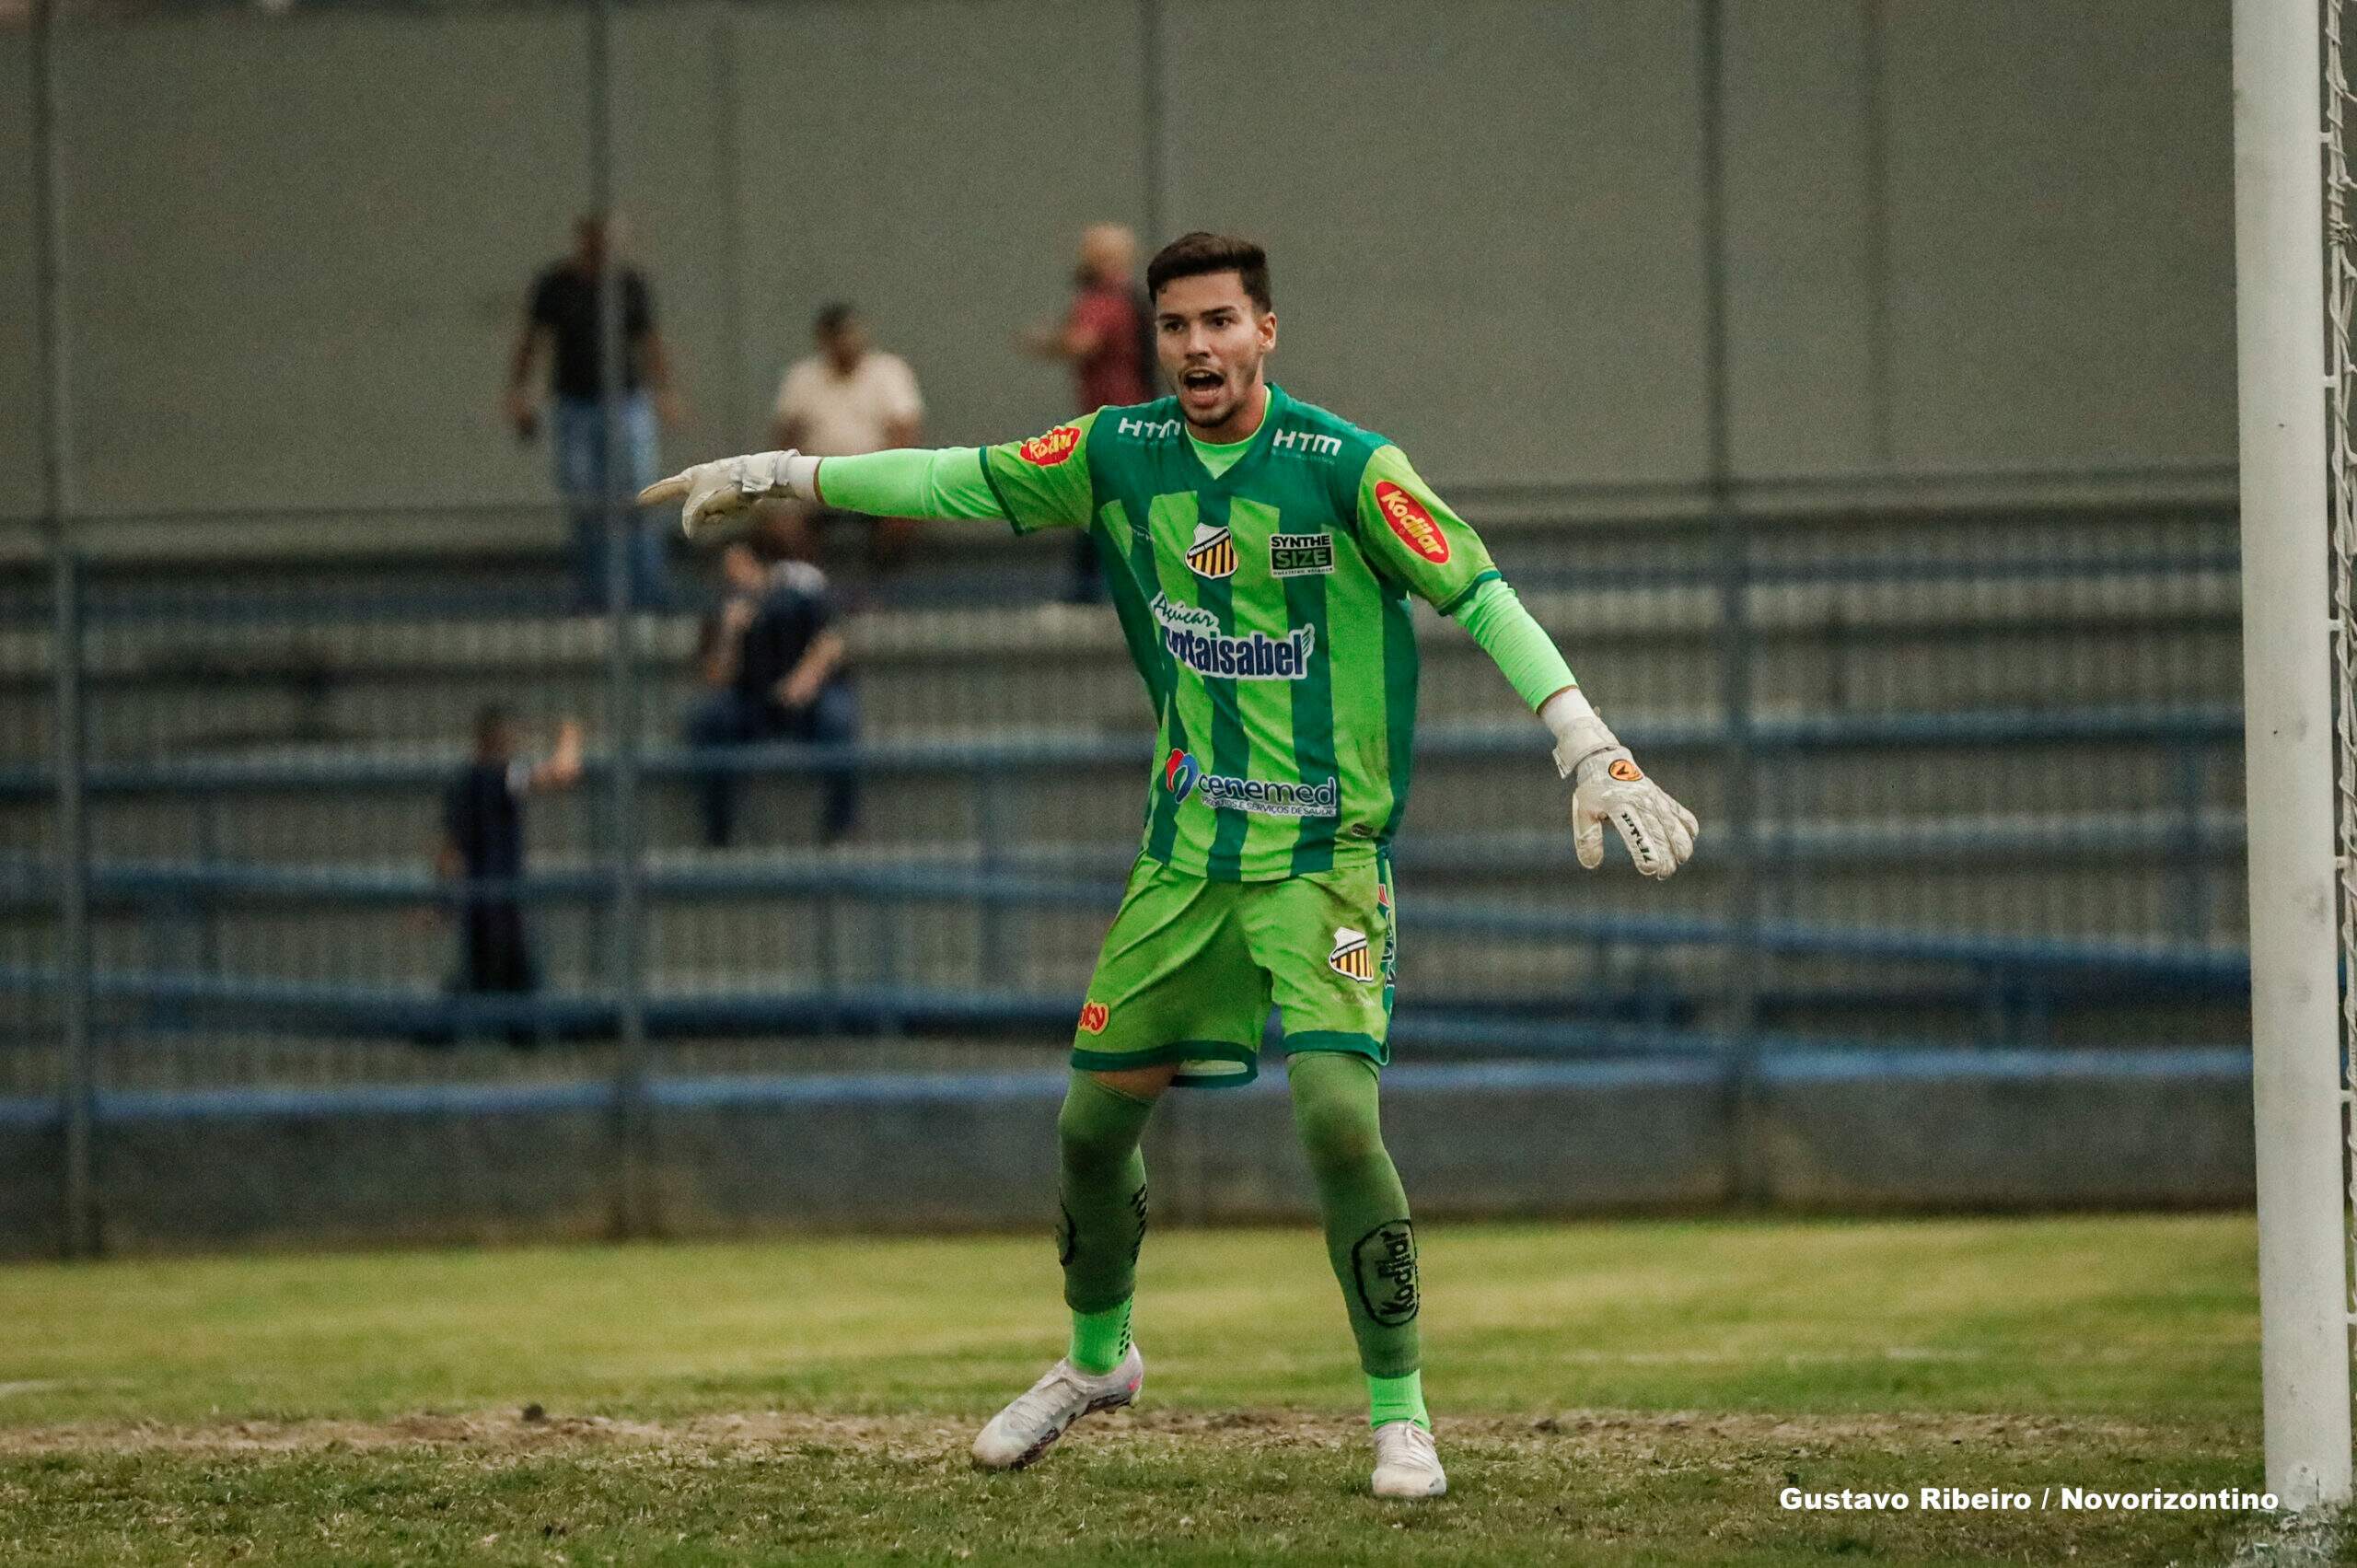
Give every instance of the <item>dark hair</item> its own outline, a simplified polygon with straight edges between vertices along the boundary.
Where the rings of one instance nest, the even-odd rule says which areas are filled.
[[[817,314],[814,319],[814,331],[819,334],[831,335],[839,332],[853,319],[856,313],[852,304],[844,301],[828,303]]]
[[[1266,252],[1258,243],[1237,238],[1194,230],[1159,250],[1147,267],[1146,279],[1149,298],[1156,299],[1167,284],[1180,278],[1233,271],[1238,273],[1243,290],[1263,314],[1273,309]]]

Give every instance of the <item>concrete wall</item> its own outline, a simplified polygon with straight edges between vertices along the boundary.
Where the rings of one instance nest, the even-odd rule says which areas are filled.
[[[1386,1138],[1424,1218],[1702,1210],[1744,1196],[1786,1210],[1858,1212],[2243,1205],[2250,1202],[2252,1160],[2247,1055],[2230,1051],[1771,1056],[1747,1097],[1712,1063],[1395,1067],[1385,1077]],[[122,1252],[216,1245],[591,1236],[611,1226],[615,1144],[598,1085],[120,1095],[104,1110],[96,1175],[105,1245]],[[1053,1211],[1053,1124],[1064,1074],[1050,1070],[894,1078],[658,1080],[650,1177],[662,1230],[685,1235],[765,1229],[1040,1228]],[[1181,1223],[1311,1220],[1315,1209],[1277,1075],[1245,1089],[1175,1096],[1158,1113],[1146,1143],[1158,1218]],[[57,1132],[31,1116],[0,1114],[0,1254],[40,1255],[57,1247]]]
[[[634,217],[695,412],[674,454],[758,440],[765,401],[817,303],[852,296],[923,377],[943,441],[1018,432],[1062,412],[1062,377],[1010,352],[1010,331],[1058,306],[1077,226],[1104,215],[1142,222],[1156,169],[1170,226],[1230,226],[1264,236],[1277,259],[1283,380],[1396,435],[1444,482],[1691,482],[1707,463],[1702,103],[1713,93],[1725,122],[1725,291],[1734,464],[1758,478],[2229,461],[2232,458],[2230,117],[2226,9],[2204,0],[1726,0],[1718,81],[1701,81],[1699,0],[1377,0],[1357,7],[1230,0],[1139,7],[1054,0],[819,0],[629,9],[617,39],[621,203]],[[533,500],[545,495],[542,452],[517,449],[494,419],[501,365],[527,277],[555,252],[589,189],[584,18],[555,7],[461,13],[238,17],[75,29],[63,53],[75,491],[87,510]],[[28,311],[0,310],[0,516],[38,505]],[[27,39],[0,33],[0,210],[23,212],[29,182]],[[1167,103],[1161,136],[1148,140],[1144,20],[1158,9]],[[30,299],[28,236],[0,225],[0,293]]]

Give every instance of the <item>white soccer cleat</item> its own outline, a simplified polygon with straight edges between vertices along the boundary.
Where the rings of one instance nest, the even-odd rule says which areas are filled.
[[[1374,1430],[1376,1461],[1371,1483],[1375,1496],[1393,1498],[1421,1498],[1443,1495],[1447,1486],[1433,1434],[1412,1421],[1401,1420],[1384,1423]]]
[[[1037,1460],[1079,1418],[1097,1411],[1130,1405],[1143,1387],[1144,1365],[1140,1351],[1132,1343],[1121,1363],[1112,1371],[1098,1376],[1078,1371],[1068,1359],[1061,1360],[1029,1388],[993,1417],[973,1442],[972,1454],[976,1465],[990,1469],[1019,1469]]]

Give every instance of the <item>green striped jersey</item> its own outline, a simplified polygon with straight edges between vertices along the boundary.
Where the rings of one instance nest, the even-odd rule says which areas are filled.
[[[1407,595],[1416,594],[1446,612],[1497,574],[1480,540],[1434,494],[1395,445],[1271,387],[1266,414],[1248,450],[1217,477],[1199,459],[1173,398],[1134,407],[1109,407],[1030,439],[981,449],[981,469],[1018,533],[1060,527],[1089,528],[1132,655],[1158,717],[1158,744],[1144,828],[1144,854],[1186,873],[1225,880],[1263,880],[1366,863],[1398,831],[1408,796],[1419,668]]]

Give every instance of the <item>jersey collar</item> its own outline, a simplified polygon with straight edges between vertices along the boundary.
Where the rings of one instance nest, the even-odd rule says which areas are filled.
[[[1269,397],[1262,420],[1252,436],[1248,449],[1221,475],[1214,476],[1202,459],[1190,434],[1182,428],[1181,438],[1185,445],[1188,461],[1199,471],[1198,488],[1227,493],[1264,459],[1271,447],[1276,427],[1291,401],[1276,383],[1268,383]]]

